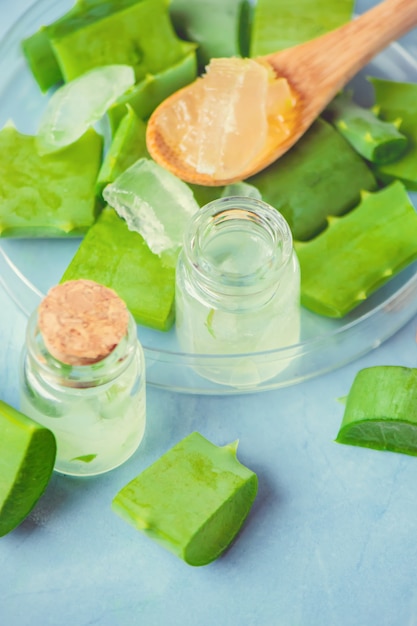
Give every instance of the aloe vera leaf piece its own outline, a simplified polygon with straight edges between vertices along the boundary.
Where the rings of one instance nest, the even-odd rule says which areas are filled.
[[[54,466],[56,454],[56,443],[55,438],[51,431],[35,422],[4,402],[0,400],[0,536],[3,536],[15,528],[25,519],[45,490],[49,482]]]
[[[50,43],[47,33],[46,28],[42,27],[41,29],[22,41],[22,50],[32,73],[42,92],[45,92],[54,85],[62,81],[63,77]]]
[[[22,40],[22,49],[34,77],[43,92],[64,80],[60,67],[52,47],[49,34],[56,32],[63,32],[80,27],[83,21],[95,21],[136,3],[141,0],[114,0],[105,2],[101,0],[77,0],[73,7],[59,18],[47,26],[41,26],[38,31]]]
[[[348,444],[382,450],[386,450],[413,455],[417,455],[417,369],[398,366],[375,366],[358,371],[348,395],[343,418],[336,440],[339,443]]]
[[[417,258],[417,214],[409,199],[403,184],[397,181],[381,191],[365,194],[360,204],[347,215],[340,218],[332,218],[327,229],[313,240],[296,245],[301,271],[301,304],[314,312],[331,317],[342,317],[360,303],[397,273]]]
[[[381,119],[400,125],[401,131],[408,139],[408,147],[404,154],[395,162],[375,168],[375,174],[384,183],[390,182],[395,179],[401,180],[409,190],[417,191],[417,84],[397,82],[375,78],[370,78],[375,94],[375,107]]]
[[[95,223],[84,238],[60,281],[84,278],[93,280],[113,289],[124,301],[138,323],[160,330],[167,330],[173,325],[174,317],[175,268],[163,265],[161,259],[152,253],[141,236],[137,233],[129,230],[124,220],[110,207],[105,207]]]
[[[216,446],[195,431],[182,440],[119,491],[112,503],[112,509],[130,524],[189,564],[195,566],[206,565],[218,557],[235,538],[251,508],[257,493],[258,483],[256,474],[239,462],[236,455],[237,442],[221,447]]]
[[[63,81],[63,76],[50,41],[48,33],[49,26],[42,25],[34,34],[22,40],[21,44],[23,52],[32,73],[40,88],[44,92],[58,83]],[[53,24],[64,22],[73,16],[85,12],[87,5],[98,5],[100,0],[77,0],[74,6],[67,12],[55,21]]]
[[[345,92],[338,95],[328,106],[323,113],[323,117],[335,127],[360,155],[374,163],[385,164],[397,160],[406,150],[409,140],[400,132],[395,124],[381,120],[369,109],[362,107],[354,102],[350,94]]]
[[[354,0],[291,0],[257,0],[254,11],[250,51],[250,56],[254,57],[267,54],[297,45],[324,34],[351,20],[354,6]]]
[[[245,0],[195,0],[191,2],[187,0],[171,0],[169,7],[171,17],[176,31],[181,38],[198,43],[198,50],[197,54],[200,68],[203,69],[213,57],[224,57],[239,56],[248,52],[248,37],[249,3]]]
[[[111,143],[102,163],[97,180],[97,193],[101,196],[103,188],[108,184],[114,181],[119,175],[141,157],[150,158],[146,145],[146,123],[137,117],[131,106],[127,104],[125,115],[121,121],[112,139]]]
[[[130,105],[140,119],[147,119],[155,108],[165,99],[174,92],[194,81],[197,75],[197,65],[195,49],[193,49],[176,63],[157,74],[149,74],[125,94],[109,109],[108,114],[113,134],[118,126],[126,111],[126,106]]]
[[[136,81],[142,80],[148,73],[155,74],[176,63],[196,46],[181,40],[176,34],[172,25],[165,0],[142,0],[134,2],[120,2],[105,0],[97,6],[87,6],[85,11],[79,15],[74,15],[66,20],[57,22],[48,28],[48,36],[65,80],[69,81],[94,67],[110,64],[124,64],[132,66],[135,72]]]
[[[91,128],[79,140],[64,150],[50,155],[40,156],[37,151],[35,136],[21,134],[11,125],[6,125],[0,132],[0,237],[62,237],[79,236],[85,233],[95,220],[97,212],[95,189],[96,178],[100,167],[102,152],[102,137]]]
[[[365,162],[337,131],[324,120],[318,119],[304,136],[291,150],[268,168],[247,180],[257,187],[264,201],[273,206],[282,213],[290,226],[294,239],[302,241],[310,239],[326,228],[328,215],[342,215],[359,203],[361,190],[374,190],[377,186],[375,177]]]

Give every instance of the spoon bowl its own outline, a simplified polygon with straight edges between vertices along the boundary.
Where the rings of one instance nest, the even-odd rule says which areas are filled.
[[[272,126],[268,129],[268,136],[263,148],[239,174],[229,178],[222,178],[199,172],[186,162],[177,146],[170,144],[159,122],[166,111],[185,96],[190,86],[185,87],[171,95],[156,108],[149,120],[147,130],[147,147],[153,159],[185,182],[208,186],[227,185],[247,178],[264,169],[283,155],[300,139],[331,100],[369,61],[391,43],[417,26],[417,0],[386,0],[374,8],[339,28],[306,43],[258,58],[271,66],[276,76],[287,80],[294,96],[294,105],[286,122],[289,132],[283,140],[282,134],[277,134]]]

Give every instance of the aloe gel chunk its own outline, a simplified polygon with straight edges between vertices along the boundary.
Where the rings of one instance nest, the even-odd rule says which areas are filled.
[[[198,43],[198,49],[197,53],[200,68],[204,68],[207,63],[213,58],[247,55],[248,47],[248,22],[250,13],[248,0],[192,0],[171,0],[169,7],[171,17],[175,28],[180,37]]]
[[[127,90],[134,85],[134,76],[133,69],[126,65],[108,65],[92,69],[81,76],[60,87],[52,96],[48,102],[39,126],[37,136],[37,145],[40,154],[47,154],[61,149],[73,143],[78,139],[91,127],[103,117],[109,107]]]
[[[255,5],[252,30],[250,55],[254,57],[264,55],[300,44],[324,34],[342,25],[351,19],[354,6],[354,0],[290,0],[257,0]]]
[[[405,152],[408,142],[407,138],[400,132],[395,124],[381,120],[371,110],[360,106],[354,102],[349,94],[343,93],[337,96],[328,106],[323,113],[324,118],[335,126],[335,127],[360,155],[374,163],[383,164],[395,161]]]
[[[105,186],[113,181],[124,171],[140,158],[150,158],[146,145],[146,123],[139,119],[131,107],[127,105],[125,115],[121,121],[114,135],[109,148],[103,160],[97,180],[97,191],[100,196]]]
[[[173,324],[174,314],[175,271],[173,267],[165,266],[159,257],[151,252],[142,237],[137,233],[129,230],[124,220],[110,207],[105,207],[95,223],[84,238],[63,276],[61,282],[83,278],[92,280],[111,288],[122,298],[138,323],[163,331],[168,330]]]
[[[128,228],[141,234],[152,252],[159,255],[167,253],[165,257],[166,263],[170,257],[175,266],[177,254],[183,242],[183,236],[191,217],[199,208],[189,187],[181,180],[150,159],[142,158],[137,161],[125,171],[112,183],[104,188],[103,193],[104,200],[126,221]]]
[[[340,218],[332,218],[327,229],[313,240],[296,245],[301,270],[301,305],[319,314],[331,317],[342,317],[368,297],[374,291],[385,283],[393,276],[417,258],[417,214],[401,182],[397,182],[378,192],[365,194],[359,206],[348,214]]]
[[[0,536],[3,536],[14,529],[25,519],[45,490],[52,474],[56,455],[56,441],[51,431],[40,425],[0,400]]]
[[[365,162],[337,131],[330,124],[319,118],[304,136],[290,151],[269,167],[246,181],[255,186],[261,194],[263,200],[280,211],[290,226],[294,239],[302,241],[310,239],[326,228],[328,215],[342,215],[354,207],[359,202],[361,190],[374,190],[377,186],[375,177]]]
[[[117,102],[109,109],[108,114],[112,130],[114,133],[126,110],[126,106],[130,106],[139,118],[146,120],[157,106],[170,95],[176,91],[194,81],[197,75],[197,66],[195,50],[194,49],[178,62],[156,74],[152,74],[148,73],[144,79],[139,82],[125,94],[119,98]]]
[[[195,431],[177,444],[123,488],[113,500],[112,507],[123,519],[189,564],[195,566],[206,565],[218,557],[235,538],[250,510],[256,496],[258,483],[256,474],[239,462],[236,456],[237,442],[220,448]]]
[[[176,35],[169,16],[167,3],[163,0],[104,0],[99,3],[86,4],[84,11],[80,11],[64,20],[60,20],[49,26],[47,32],[54,52],[59,64],[65,80],[69,81],[94,67],[110,64],[123,64],[132,66],[135,72],[136,81],[142,80],[148,73],[155,74],[176,63],[196,46],[179,39]]]
[[[95,190],[96,178],[100,167],[102,151],[102,138],[91,128],[76,142],[62,151],[49,155],[39,156],[36,146],[36,137],[22,134],[11,125],[6,125],[0,132],[0,237],[60,237],[79,236],[85,233],[94,222],[96,217],[96,201]]]
[[[348,395],[343,418],[336,440],[340,443],[396,452],[412,455],[417,455],[417,369],[398,366],[374,366],[359,371],[354,380]]]
[[[395,179],[402,181],[408,190],[417,191],[417,84],[397,82],[375,78],[370,78],[375,94],[375,109],[381,119],[400,125],[401,131],[408,139],[408,147],[404,154],[395,162],[379,166],[375,170],[376,176],[384,183],[390,182]]]

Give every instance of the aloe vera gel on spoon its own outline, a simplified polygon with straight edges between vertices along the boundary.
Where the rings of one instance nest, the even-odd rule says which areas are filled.
[[[95,475],[111,470],[126,461],[137,449],[144,435],[145,423],[145,369],[143,351],[137,339],[136,324],[124,303],[113,290],[89,280],[78,280],[63,283],[51,289],[29,320],[21,371],[21,411],[53,432],[57,442],[56,471],[72,475]]]
[[[300,273],[298,261],[293,249],[292,236],[287,223],[278,211],[260,200],[237,196],[215,200],[195,214],[185,235],[183,247],[178,260],[176,280],[176,321],[178,338],[183,351],[204,355],[208,359],[199,359],[195,368],[199,374],[215,382],[242,388],[256,385],[275,376],[288,365],[288,360],[260,357],[256,353],[275,350],[298,342],[300,334]]]

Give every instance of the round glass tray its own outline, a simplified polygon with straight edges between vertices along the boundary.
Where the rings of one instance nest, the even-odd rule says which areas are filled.
[[[342,320],[324,318],[303,310],[301,343],[278,350],[247,355],[253,371],[271,366],[271,371],[279,372],[275,377],[244,388],[233,386],[233,371],[240,366],[246,355],[211,355],[185,354],[179,350],[174,329],[165,333],[138,326],[138,336],[144,348],[148,384],[159,387],[182,392],[204,394],[229,394],[273,389],[297,383],[324,373],[346,364],[378,346],[399,329],[417,313],[417,263],[413,263]],[[20,42],[43,24],[48,24],[61,15],[73,5],[73,0],[38,0],[0,42],[0,127],[11,118],[20,132],[35,133],[48,96],[42,95],[27,66],[20,49]],[[0,239],[0,282],[23,312],[28,315],[37,305],[48,289],[58,282],[79,245],[80,240],[36,240]],[[352,82],[357,101],[365,105],[372,102],[371,87],[365,78],[370,75],[401,81],[417,82],[417,64],[401,46],[394,44],[372,61]],[[197,373],[216,369],[217,377],[229,383],[225,384],[213,383]],[[410,196],[416,207],[417,197]]]

